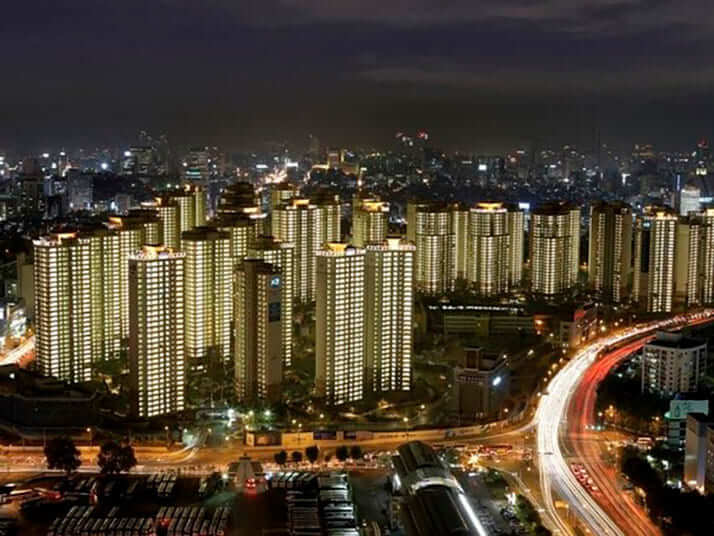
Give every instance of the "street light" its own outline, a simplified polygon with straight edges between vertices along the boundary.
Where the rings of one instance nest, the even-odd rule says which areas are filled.
[[[89,439],[90,445],[91,447],[93,443],[93,436],[91,427],[87,427],[86,430],[86,431],[89,435]]]
[[[271,417],[271,413],[270,409],[266,409],[264,412],[264,414],[265,418],[269,418]]]
[[[409,420],[408,417],[404,416],[403,419],[402,419],[405,425],[405,430],[406,438],[408,441],[409,435],[409,431],[408,424]]]
[[[166,436],[166,440],[167,446],[169,443],[169,428],[168,426],[164,426],[164,428]]]

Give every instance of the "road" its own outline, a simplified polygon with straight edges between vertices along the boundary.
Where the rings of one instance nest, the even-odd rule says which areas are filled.
[[[590,368],[595,365],[600,352],[610,345],[635,337],[643,339],[651,335],[654,330],[675,328],[712,321],[712,310],[693,315],[683,315],[634,327],[603,338],[585,346],[555,375],[548,386],[548,391],[542,396],[535,418],[537,438],[537,458],[541,490],[548,515],[554,521],[557,533],[563,535],[573,535],[573,530],[555,506],[555,495],[567,503],[571,511],[588,526],[592,533],[601,536],[624,536],[629,533],[624,532],[605,510],[577,480],[565,458],[561,445],[561,435],[565,434],[568,412],[572,398]]]
[[[564,446],[568,447],[572,455],[569,461],[581,463],[585,468],[599,490],[594,496],[596,500],[605,511],[626,534],[636,536],[658,536],[662,533],[647,516],[643,510],[633,502],[630,496],[619,491],[616,483],[617,469],[602,462],[599,434],[592,429],[596,423],[595,408],[598,387],[612,369],[628,356],[640,349],[652,337],[646,337],[607,354],[594,363],[586,372],[580,384],[573,395],[568,411],[567,433],[564,439]]]
[[[8,352],[4,355],[0,357],[0,366],[15,364],[23,367],[28,365],[35,358],[35,336],[33,335],[19,346]]]

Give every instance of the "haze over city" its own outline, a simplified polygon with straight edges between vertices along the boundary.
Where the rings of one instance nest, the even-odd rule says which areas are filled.
[[[695,0],[679,3],[648,0],[600,1],[593,0],[530,2],[521,0],[438,3],[426,0],[412,2],[224,1],[97,2],[90,0],[47,2],[33,0],[6,5],[0,35],[6,78],[2,92],[5,104],[0,132],[0,147],[23,149],[130,143],[137,128],[166,133],[179,145],[208,144],[255,149],[265,140],[304,145],[308,132],[342,145],[381,146],[398,130],[428,129],[444,149],[491,152],[525,143],[594,145],[596,130],[609,144],[621,147],[645,140],[680,151],[701,137],[712,137],[714,75],[709,58],[714,39],[708,1]]]

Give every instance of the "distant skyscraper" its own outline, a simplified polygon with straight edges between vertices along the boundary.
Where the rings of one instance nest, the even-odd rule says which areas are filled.
[[[416,246],[415,281],[416,287],[423,292],[431,294],[442,294],[453,289],[456,275],[455,240],[449,207],[437,204],[419,204],[413,203],[408,208],[407,236],[414,236],[414,242]]]
[[[281,284],[285,298],[281,300],[281,319],[283,334],[283,368],[289,368],[292,364],[293,300],[295,296],[295,290],[293,282],[294,244],[279,241],[273,238],[264,236],[258,238],[252,246],[248,248],[246,257],[259,259],[281,270]]]
[[[317,254],[316,325],[316,393],[329,405],[339,405],[360,400],[364,395],[365,341],[364,293],[365,251],[341,243],[327,243]]]
[[[296,295],[301,301],[308,302],[314,300],[315,286],[315,254],[323,243],[340,234],[339,218],[335,219],[335,208],[334,204],[319,205],[313,204],[309,200],[296,198],[274,210],[272,217],[273,236],[283,242],[293,243],[295,247],[295,257],[293,281],[296,291]]]
[[[190,374],[205,374],[212,358],[222,362],[231,359],[231,327],[233,319],[233,271],[234,261],[230,255],[229,234],[210,227],[198,227],[182,233],[182,250],[185,254],[184,272],[185,276],[184,297],[186,362]]]
[[[601,202],[593,204],[590,209],[588,277],[590,287],[601,294],[603,298],[619,304],[629,297],[632,254],[633,218],[631,207],[624,203],[618,202],[612,203]]]
[[[283,361],[281,304],[284,299],[288,299],[282,286],[282,277],[279,269],[258,259],[247,259],[236,268],[235,277],[235,381],[237,398],[244,402],[254,402],[258,399],[274,401],[280,399]]]
[[[686,216],[691,212],[699,212],[701,208],[700,198],[701,194],[701,190],[693,184],[686,184],[679,193],[679,215]]]
[[[139,417],[149,417],[182,411],[185,405],[184,286],[184,254],[165,247],[144,246],[141,251],[129,258],[130,288],[130,331],[129,344],[130,382],[132,389],[132,413]]]
[[[388,238],[381,244],[371,244],[367,246],[366,255],[365,291],[366,388],[374,392],[393,391],[409,391],[411,386],[413,314],[414,258],[416,249],[414,245],[396,238]]]
[[[38,368],[43,374],[71,382],[89,381],[93,377],[92,365],[99,360],[117,358],[121,349],[119,267],[119,237],[110,231],[98,230],[86,233],[67,233],[48,236],[34,241],[35,268],[34,266],[36,345]]]
[[[478,203],[476,207],[469,210],[467,246],[466,280],[482,295],[497,295],[509,292],[512,288],[520,283],[523,259],[523,213],[513,207],[498,203]]]
[[[387,236],[388,227],[389,207],[388,203],[374,199],[365,198],[355,200],[353,205],[352,224],[353,228],[352,233],[352,242],[355,247],[364,247],[368,244],[376,243],[381,244]]]
[[[251,213],[260,212],[260,201],[255,192],[254,186],[248,182],[238,181],[226,187],[221,193],[219,203],[217,210],[218,215]]]
[[[530,242],[531,288],[532,292],[546,296],[554,296],[565,292],[577,283],[579,266],[580,211],[578,207],[564,203],[549,203],[533,211],[530,226]]]

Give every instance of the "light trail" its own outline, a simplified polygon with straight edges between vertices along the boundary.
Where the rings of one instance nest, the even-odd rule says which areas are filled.
[[[710,321],[714,311],[709,310],[689,316],[681,315],[671,319],[642,325],[596,341],[583,348],[555,375],[548,386],[548,390],[542,397],[536,413],[535,420],[537,439],[537,454],[540,472],[540,484],[546,508],[550,516],[557,526],[556,530],[563,535],[572,535],[573,531],[563,519],[555,507],[553,499],[553,489],[561,497],[593,533],[599,536],[625,536],[625,534],[577,480],[565,461],[560,443],[561,428],[567,419],[567,410],[571,397],[589,368],[597,359],[600,352],[607,347],[627,339],[639,336],[644,337],[656,330],[678,327]]]
[[[4,356],[0,358],[0,366],[15,364],[19,366],[25,366],[31,361],[34,356],[35,344],[35,337],[34,335],[30,337],[19,346],[10,351]]]

